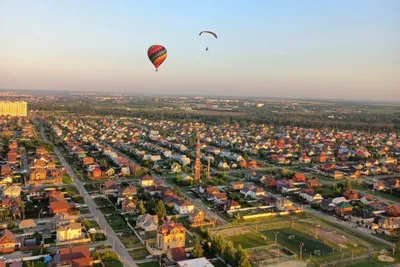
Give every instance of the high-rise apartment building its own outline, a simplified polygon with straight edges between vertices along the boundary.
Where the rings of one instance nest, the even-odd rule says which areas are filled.
[[[0,115],[20,116],[27,116],[27,102],[23,101],[18,101],[14,102],[8,101],[0,101]]]

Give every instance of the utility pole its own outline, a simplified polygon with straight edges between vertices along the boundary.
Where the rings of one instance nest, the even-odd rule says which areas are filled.
[[[277,243],[277,239],[279,232],[280,231],[276,231],[275,233],[274,231],[275,237],[275,246]]]
[[[300,242],[299,246],[300,250],[300,258],[299,256],[301,262],[302,260],[302,252],[304,244],[303,242]]]

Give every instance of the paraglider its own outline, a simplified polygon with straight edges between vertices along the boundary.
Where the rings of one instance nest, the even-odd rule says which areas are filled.
[[[165,47],[161,45],[154,45],[150,46],[147,53],[148,53],[148,57],[149,59],[155,67],[156,69],[156,71],[158,71],[158,67],[164,62],[167,57],[167,51]]]
[[[217,39],[218,37],[216,33],[209,31],[201,31],[199,34],[200,37],[203,33],[211,34],[212,35]],[[208,49],[210,48],[206,47],[206,51],[208,51]]]

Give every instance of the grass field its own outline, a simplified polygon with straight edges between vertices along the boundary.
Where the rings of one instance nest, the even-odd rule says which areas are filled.
[[[125,247],[129,249],[130,248],[140,247],[143,246],[142,244],[136,236],[136,235],[132,233],[133,234],[123,234],[120,238],[121,242],[123,243]]]
[[[67,185],[66,190],[68,194],[68,195],[72,197],[72,196],[79,195],[79,193],[78,189],[74,186],[68,186]]]
[[[304,244],[303,249],[303,259],[309,258],[311,252],[314,257],[314,250],[321,250],[321,256],[330,254],[334,251],[331,247],[323,243],[304,233],[288,228],[279,228],[278,240],[278,244],[279,244],[287,248],[296,253],[299,253],[299,245],[301,242]],[[268,230],[260,232],[271,240],[274,240],[275,236],[274,232],[278,230]],[[296,237],[293,239],[289,239],[289,236],[294,236]]]
[[[75,196],[71,198],[75,203],[81,204],[85,204],[84,198],[81,196]]]
[[[104,266],[109,267],[123,267],[123,264],[119,261],[103,261],[104,265]]]
[[[140,248],[142,249],[138,249],[131,251],[129,251],[129,253],[134,260],[142,260],[146,258],[146,256],[150,255],[146,248]]]
[[[116,213],[114,212],[116,211],[114,207],[109,206],[107,207],[103,207],[98,209],[104,214],[104,215]]]
[[[105,218],[107,219],[107,220],[111,227],[112,227],[114,231],[122,231],[127,229],[127,226],[125,220],[119,215],[113,215]]]
[[[98,207],[109,206],[111,206],[111,204],[108,199],[102,198],[103,197],[98,197],[94,199],[94,201]]]
[[[100,229],[100,227],[96,221],[88,220],[83,220],[82,222],[85,226],[87,229],[94,228],[96,229]]]
[[[65,184],[72,184],[72,180],[70,176],[66,174],[62,175],[62,182]]]
[[[231,241],[234,243],[235,247],[236,247],[240,244],[244,249],[267,245],[271,244],[272,243],[272,239],[268,240],[268,238],[266,241],[261,238],[261,236],[254,233],[247,233],[244,235],[239,235],[229,236],[225,237],[226,240]]]

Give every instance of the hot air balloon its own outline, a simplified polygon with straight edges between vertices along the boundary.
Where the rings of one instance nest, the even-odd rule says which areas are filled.
[[[205,33],[213,35],[215,38],[218,38],[216,34],[216,33],[209,31],[202,31],[199,33],[199,37],[200,36]],[[208,49],[210,48],[206,47],[206,51],[208,51]]]
[[[156,68],[156,71],[158,71],[158,67],[164,62],[167,57],[167,51],[165,47],[161,45],[153,45],[149,47],[148,52],[148,57],[149,59],[153,64]]]

